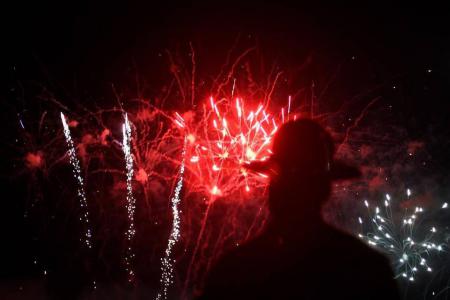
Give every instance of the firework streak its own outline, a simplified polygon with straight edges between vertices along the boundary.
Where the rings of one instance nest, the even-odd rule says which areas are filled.
[[[162,265],[161,269],[162,273],[160,282],[162,286],[162,291],[157,295],[156,299],[167,299],[168,288],[173,281],[173,265],[175,260],[171,258],[172,249],[176,243],[179,239],[180,235],[180,212],[178,206],[181,200],[180,197],[180,193],[183,186],[183,177],[185,168],[185,164],[186,144],[187,139],[185,138],[183,151],[182,154],[182,160],[177,183],[175,188],[173,197],[171,199],[172,212],[173,216],[171,233],[168,242],[167,247],[165,251],[165,256],[162,260]]]
[[[132,244],[133,238],[135,234],[135,226],[134,221],[135,213],[136,201],[133,195],[132,184],[133,176],[134,172],[133,167],[133,158],[131,154],[131,129],[127,114],[124,115],[125,121],[123,125],[123,141],[122,146],[126,164],[126,171],[127,177],[126,181],[127,189],[127,193],[126,197],[127,201],[127,213],[129,222],[127,231],[126,236],[128,243],[126,251],[125,262],[126,269],[128,276],[128,280],[131,282],[134,278],[134,272],[132,264],[135,256],[132,248]]]
[[[91,241],[92,233],[90,228],[89,219],[89,214],[84,186],[83,178],[81,177],[81,173],[80,164],[78,159],[76,155],[76,152],[68,124],[67,125],[66,119],[63,113],[61,111],[61,118],[68,149],[67,154],[68,152],[70,162],[73,168],[73,173],[75,178],[77,182],[77,192],[80,202],[81,212],[81,216],[80,220],[84,223],[85,230],[84,237],[84,243],[88,248],[92,247]]]
[[[421,207],[415,207],[414,212],[409,214],[406,210],[405,215],[401,218],[401,222],[396,222],[396,218],[393,216],[391,206],[391,198],[389,194],[386,194],[382,209],[378,206],[371,210],[368,200],[363,201],[370,217],[370,223],[365,226],[371,228],[369,232],[365,234],[361,233],[357,235],[363,239],[370,245],[378,248],[391,257],[396,271],[396,277],[402,277],[410,281],[414,281],[417,273],[421,270],[432,272],[432,267],[428,264],[427,259],[433,252],[441,252],[444,246],[433,240],[437,230],[435,226],[430,226],[425,237],[414,236],[416,232],[414,226],[420,224],[419,217],[425,210]],[[365,223],[361,217],[357,218],[361,226],[362,231]],[[408,188],[407,193],[407,197],[411,196],[411,192]],[[446,204],[441,207],[446,209]]]

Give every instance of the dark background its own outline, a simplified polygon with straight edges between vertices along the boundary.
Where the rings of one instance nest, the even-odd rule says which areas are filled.
[[[200,75],[216,72],[236,38],[245,46],[257,46],[268,62],[275,61],[286,70],[302,64],[308,58],[315,62],[297,82],[302,85],[316,79],[320,84],[342,65],[351,65],[338,74],[339,83],[334,96],[342,101],[355,95],[373,90],[372,96],[380,96],[393,104],[398,116],[398,123],[406,129],[410,137],[423,140],[428,144],[434,166],[431,171],[442,175],[442,187],[448,185],[449,106],[450,60],[450,11],[443,6],[428,4],[384,4],[378,1],[368,6],[352,3],[330,5],[306,3],[300,4],[251,2],[244,4],[231,1],[218,3],[157,1],[144,4],[123,2],[119,3],[99,2],[67,1],[36,3],[30,1],[3,8],[1,22],[1,85],[2,121],[1,172],[2,190],[0,210],[2,214],[1,273],[5,280],[38,277],[30,266],[29,236],[23,221],[23,212],[27,196],[25,182],[10,179],[17,171],[20,159],[14,144],[20,133],[17,114],[26,114],[40,105],[23,100],[45,86],[69,108],[75,107],[77,102],[107,103],[112,96],[111,83],[125,90],[133,91],[136,73],[149,84],[144,96],[150,97],[156,92],[151,89],[165,83],[170,76],[165,51],[169,49],[187,52],[190,41],[196,49]]]
[[[170,76],[165,50],[187,52],[190,41],[196,49],[200,72],[209,73],[216,72],[236,39],[240,37],[240,47],[256,45],[269,64],[274,61],[286,70],[301,65],[308,57],[316,63],[302,76],[309,80],[325,78],[353,57],[357,62],[353,67],[339,75],[341,87],[337,91],[336,97],[344,98],[385,84],[398,89],[397,100],[405,112],[405,120],[412,116],[419,123],[410,125],[419,128],[436,119],[441,120],[448,110],[447,89],[450,59],[449,48],[448,10],[444,6],[411,4],[406,5],[377,3],[367,5],[351,3],[330,5],[306,3],[295,5],[289,3],[223,2],[218,3],[198,2],[161,2],[141,4],[120,2],[116,4],[101,1],[93,3],[80,2],[31,4],[21,3],[3,10],[2,29],[4,69],[10,84],[17,80],[42,82],[70,106],[70,101],[80,101],[88,95],[92,98],[110,96],[111,84],[124,85],[138,74],[153,86],[158,86]]]

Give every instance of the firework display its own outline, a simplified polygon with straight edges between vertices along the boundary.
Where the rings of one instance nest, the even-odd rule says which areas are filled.
[[[70,120],[61,112],[62,127],[43,114],[40,121],[60,132],[53,139],[65,142],[70,160],[66,160],[64,149],[42,147],[38,152],[29,151],[25,157],[26,168],[31,171],[47,168],[44,173],[58,173],[54,166],[71,164],[75,179],[77,195],[81,209],[77,216],[82,222],[84,242],[102,267],[93,285],[100,286],[123,281],[135,288],[145,285],[159,287],[149,295],[157,299],[191,298],[202,285],[208,271],[220,255],[253,237],[263,228],[267,220],[265,205],[267,195],[268,175],[248,172],[242,166],[252,161],[268,159],[271,154],[271,144],[276,131],[283,123],[302,117],[313,117],[326,124],[338,140],[337,153],[363,164],[363,181],[353,184],[336,184],[335,189],[335,203],[351,208],[345,221],[338,220],[342,212],[331,207],[327,209],[328,221],[356,234],[367,243],[386,253],[391,259],[398,278],[413,284],[420,280],[420,273],[435,271],[435,261],[446,252],[446,230],[432,220],[425,223],[420,222],[423,216],[436,208],[417,205],[403,209],[387,194],[382,204],[377,206],[365,201],[363,210],[355,202],[342,200],[379,193],[391,183],[388,169],[391,163],[407,151],[409,160],[423,147],[419,142],[412,142],[387,158],[382,146],[398,142],[384,133],[388,125],[379,130],[379,121],[370,128],[372,140],[367,138],[367,130],[359,130],[360,123],[375,109],[378,99],[371,99],[348,117],[345,108],[336,113],[322,113],[317,109],[318,99],[311,95],[300,97],[298,93],[276,92],[282,72],[271,74],[264,85],[258,85],[253,80],[248,66],[239,72],[237,68],[254,49],[249,49],[224,66],[208,88],[199,92],[195,84],[195,56],[192,52],[192,75],[183,79],[183,72],[174,72],[174,80],[158,99],[131,98],[120,102],[120,107],[68,109],[55,100],[56,107],[63,110]],[[360,215],[358,230],[348,222],[356,215]],[[108,270],[117,270],[124,276],[111,277]],[[413,201],[412,192],[408,189],[405,197],[406,201]],[[365,145],[376,139],[383,141],[371,147]],[[448,204],[442,201],[439,211],[446,211]],[[71,190],[72,184],[63,182],[64,189]],[[175,86],[179,87],[177,92],[170,90]],[[376,162],[378,167],[366,167]],[[174,104],[165,107],[165,101]],[[20,127],[25,130],[21,120]]]

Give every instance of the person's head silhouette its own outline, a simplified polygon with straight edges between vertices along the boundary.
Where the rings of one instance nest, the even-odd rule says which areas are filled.
[[[293,223],[298,223],[319,221],[321,206],[329,197],[331,189],[331,181],[338,179],[347,179],[359,176],[360,172],[357,168],[347,165],[340,161],[334,159],[335,148],[330,134],[318,123],[309,119],[299,119],[287,123],[280,127],[273,140],[272,155],[267,161],[256,161],[249,164],[247,168],[254,171],[268,173],[271,179],[269,189],[269,208],[273,221],[278,224],[292,227]]]

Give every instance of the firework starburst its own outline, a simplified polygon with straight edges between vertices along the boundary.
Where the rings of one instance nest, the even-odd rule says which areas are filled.
[[[378,248],[390,256],[396,271],[396,277],[401,277],[413,282],[420,271],[432,272],[433,269],[429,260],[435,254],[444,250],[444,245],[435,240],[438,229],[434,226],[430,226],[424,230],[425,225],[422,224],[421,219],[425,211],[423,207],[417,206],[411,212],[406,210],[402,216],[398,217],[393,214],[391,196],[386,194],[382,204],[374,207],[371,206],[367,200],[363,201],[368,213],[368,218],[366,223],[361,216],[358,220],[361,226],[361,232],[357,235],[368,243],[368,244]],[[406,194],[407,198],[411,196],[411,191],[407,189]]]

